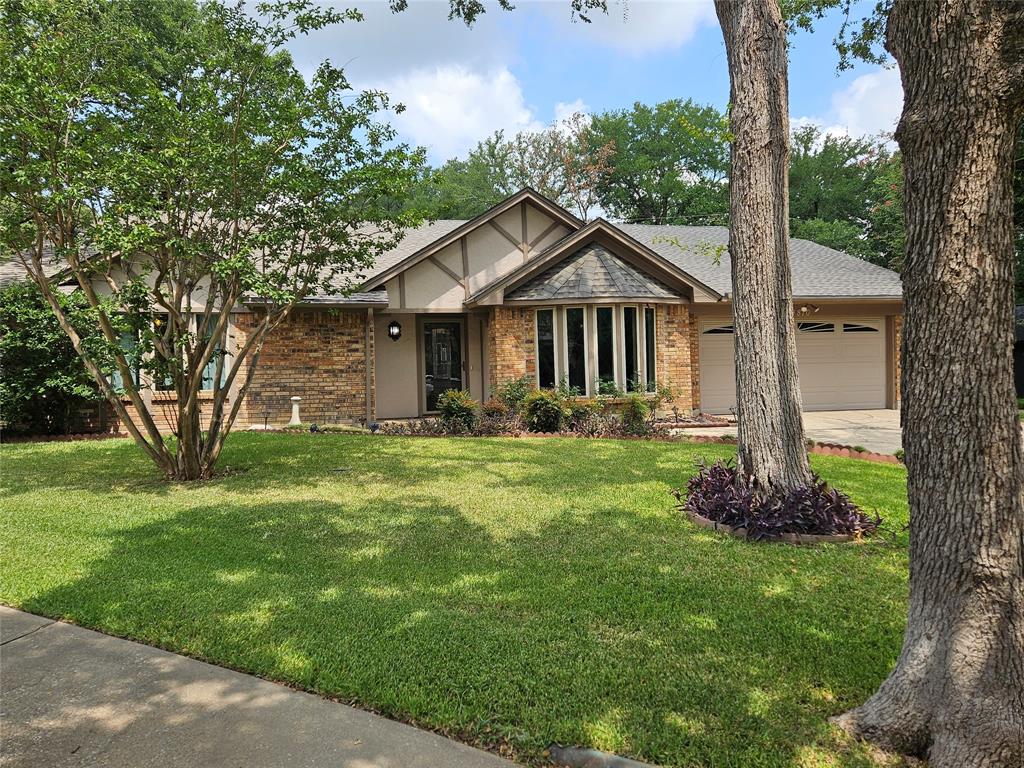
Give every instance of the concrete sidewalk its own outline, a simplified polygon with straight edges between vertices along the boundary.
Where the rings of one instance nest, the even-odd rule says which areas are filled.
[[[199,768],[407,768],[411,767],[510,768],[514,765],[494,755],[397,722],[260,679],[131,642],[0,606],[0,717],[4,735],[0,763],[5,768],[36,766],[103,766],[107,768]]]

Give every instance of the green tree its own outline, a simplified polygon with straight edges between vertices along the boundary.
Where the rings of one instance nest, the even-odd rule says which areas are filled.
[[[726,116],[713,107],[700,105],[690,100],[674,99],[652,106],[637,103],[629,110],[609,111],[594,117],[590,127],[595,145],[613,144],[616,150],[612,168],[598,187],[600,205],[612,216],[629,222],[694,224],[725,223],[728,215],[728,192],[729,148]]]
[[[306,295],[346,290],[357,282],[356,273],[397,242],[415,216],[394,213],[389,202],[405,194],[423,160],[395,141],[394,130],[373,118],[388,102],[381,92],[354,93],[340,70],[325,61],[306,82],[283,46],[308,30],[359,18],[356,12],[337,13],[308,0],[261,3],[254,17],[241,5],[183,0],[154,4],[139,0],[20,0],[4,3],[0,12],[0,217],[0,255],[21,258],[95,382],[139,446],[170,479],[210,477],[252,379],[266,337]],[[114,364],[133,414],[72,322],[44,273],[43,260],[50,247],[76,279],[114,356]],[[162,436],[140,395],[141,386],[170,388],[176,394],[175,440]],[[243,300],[258,302],[257,320],[230,354],[227,339],[229,315]],[[121,351],[120,315],[139,319],[132,353]],[[205,413],[200,413],[199,391],[212,383],[212,399]],[[144,369],[141,384],[136,384],[131,357],[137,355]]]
[[[40,290],[32,282],[20,281],[0,289],[0,420],[7,431],[21,431],[33,434],[69,433],[73,424],[73,416],[78,409],[102,397],[93,378],[85,368]],[[63,311],[83,340],[108,367],[110,358],[104,354],[105,341],[99,332],[94,314],[79,293],[68,295],[58,294]]]

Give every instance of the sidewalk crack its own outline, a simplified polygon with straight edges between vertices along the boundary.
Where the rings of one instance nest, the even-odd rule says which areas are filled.
[[[51,620],[47,623],[36,627],[22,634],[1,642],[0,643],[0,647],[4,646],[13,642],[24,638],[56,623],[56,620]]]

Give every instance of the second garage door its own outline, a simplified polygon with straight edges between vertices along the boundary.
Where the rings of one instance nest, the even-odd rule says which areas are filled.
[[[839,318],[798,322],[797,348],[803,405],[806,410],[874,409],[886,407],[886,384],[885,319]],[[703,321],[700,326],[700,381],[702,410],[712,413],[724,413],[736,408],[733,348],[733,326],[727,321]]]

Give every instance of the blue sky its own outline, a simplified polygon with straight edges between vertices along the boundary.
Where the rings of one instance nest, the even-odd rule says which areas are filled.
[[[344,66],[355,86],[381,88],[406,105],[406,112],[392,118],[405,140],[428,147],[431,162],[464,155],[474,144],[500,128],[510,132],[537,129],[572,111],[596,112],[629,107],[635,101],[654,103],[672,98],[690,98],[724,108],[728,99],[728,76],[723,42],[710,0],[632,0],[626,5],[610,0],[608,15],[595,15],[592,25],[570,21],[569,0],[520,0],[513,12],[492,8],[469,30],[460,21],[447,21],[447,0],[411,0],[409,11],[394,15],[383,1],[350,0],[339,4],[360,8],[367,16],[363,23],[342,25],[298,40],[290,46],[301,67],[309,71],[324,57]],[[897,72],[866,64],[838,75],[832,40],[841,20],[835,17],[822,20],[814,34],[800,33],[792,41],[790,68],[790,113],[795,122],[813,122],[832,132],[858,135],[893,130],[902,98]]]

